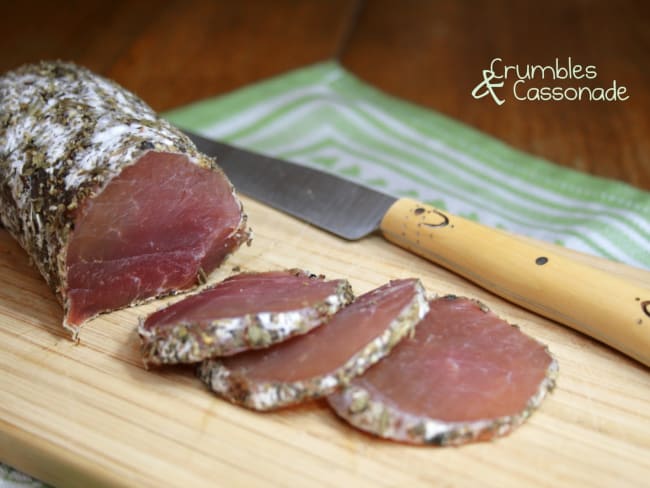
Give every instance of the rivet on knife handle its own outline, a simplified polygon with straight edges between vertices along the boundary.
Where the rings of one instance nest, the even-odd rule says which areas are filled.
[[[483,287],[519,305],[591,336],[650,366],[650,288],[644,288],[607,273],[527,243],[502,231],[492,229],[409,199],[399,199],[385,214],[380,227],[385,237],[392,242],[453,271]]]

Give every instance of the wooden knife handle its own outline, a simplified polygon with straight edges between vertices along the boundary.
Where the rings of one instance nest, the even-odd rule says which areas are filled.
[[[597,339],[650,366],[650,289],[629,282],[623,279],[540,248],[499,230],[486,227],[407,198],[398,200],[388,211],[381,222],[381,230],[388,240],[459,274],[490,291],[532,311],[561,323]]]

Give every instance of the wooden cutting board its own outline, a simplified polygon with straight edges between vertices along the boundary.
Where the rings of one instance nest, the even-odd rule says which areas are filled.
[[[209,393],[193,375],[192,368],[174,368],[146,371],[141,364],[136,326],[137,318],[162,305],[163,300],[101,317],[84,327],[78,344],[72,343],[60,325],[63,311],[22,250],[3,229],[0,234],[0,460],[55,485],[70,487],[127,486],[227,486],[361,487],[468,486],[650,486],[650,370],[620,354],[577,333],[507,303],[436,266],[396,248],[375,236],[356,243],[345,242],[244,198],[255,236],[253,244],[232,256],[210,281],[223,279],[237,266],[246,271],[301,267],[333,277],[349,277],[358,295],[393,278],[419,276],[430,293],[453,293],[475,297],[537,339],[548,344],[560,363],[560,372],[556,390],[524,425],[507,437],[495,441],[454,448],[412,447],[381,441],[351,429],[335,417],[323,402],[276,413],[258,414],[228,404]],[[644,283],[650,282],[650,273],[581,255],[584,260]]]

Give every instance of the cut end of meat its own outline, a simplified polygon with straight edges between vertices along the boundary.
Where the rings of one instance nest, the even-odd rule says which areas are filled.
[[[320,325],[333,314],[353,300],[352,288],[347,280],[336,280],[326,281],[324,277],[293,269],[294,270],[239,274],[231,277],[217,285],[152,314],[140,323],[139,330],[143,345],[144,364],[166,364],[198,362],[209,357],[230,355],[250,349],[264,348],[298,334],[303,334]]]
[[[401,342],[388,357],[351,382],[345,389],[328,397],[329,404],[338,415],[357,428],[378,436],[406,443],[444,445],[457,445],[472,441],[486,440],[505,435],[529,417],[555,385],[558,366],[546,347],[498,317],[481,304],[469,299],[450,296],[430,301],[430,312],[418,325],[414,336]]]
[[[186,155],[149,151],[111,180],[96,196],[85,199],[81,208],[76,209],[77,215],[65,259],[67,281],[64,296],[66,314],[64,325],[75,333],[83,322],[103,312],[119,309],[149,299],[192,287],[200,281],[201,277],[215,269],[227,256],[250,237],[246,228],[246,217],[229,181],[220,170],[207,168],[190,161]]]
[[[408,279],[394,281],[361,296],[353,303],[337,313],[324,325],[306,334],[263,350],[247,352],[226,358],[206,360],[200,365],[197,372],[202,381],[214,392],[230,401],[255,410],[272,410],[328,395],[390,353],[394,346],[412,331],[429,309],[424,290],[419,280]]]

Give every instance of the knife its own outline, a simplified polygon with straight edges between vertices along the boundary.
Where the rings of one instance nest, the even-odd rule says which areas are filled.
[[[650,289],[554,253],[502,231],[484,226],[408,198],[395,198],[331,174],[256,153],[186,132],[200,151],[214,157],[239,192],[348,240],[356,240],[378,231],[388,240],[458,274],[492,292],[520,306],[586,334],[615,348],[650,367]]]

